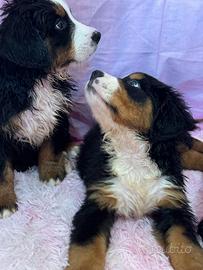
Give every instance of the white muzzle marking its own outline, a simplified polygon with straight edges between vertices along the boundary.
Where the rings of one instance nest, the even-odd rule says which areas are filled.
[[[63,6],[63,7],[67,13],[70,19],[73,23],[74,25],[74,29],[73,33],[72,42],[74,50],[74,59],[76,62],[80,62],[84,61],[90,57],[95,51],[97,47],[97,43],[93,41],[92,37],[96,29],[92,27],[86,26],[87,25],[81,23],[75,19],[71,13],[70,9],[66,3],[62,0],[54,0],[54,2],[59,4]]]

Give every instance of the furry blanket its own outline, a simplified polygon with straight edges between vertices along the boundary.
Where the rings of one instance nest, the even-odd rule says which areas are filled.
[[[41,183],[36,169],[33,169],[25,173],[16,173],[15,182],[15,187],[19,203],[19,210],[14,215],[7,219],[0,220],[0,270],[62,270],[67,263],[67,258],[72,219],[84,199],[85,193],[84,187],[76,172],[71,172],[59,186],[55,187]],[[170,270],[172,269],[167,258],[156,242],[151,232],[151,226],[150,221],[146,219],[140,220],[127,220],[120,218],[117,221],[113,229],[110,247],[107,257],[106,270],[133,270],[137,269],[142,270]],[[187,185],[188,197],[196,214],[199,219],[203,218],[203,174],[199,172],[192,172],[185,172],[189,179]],[[203,134],[199,131],[198,136],[203,138]]]

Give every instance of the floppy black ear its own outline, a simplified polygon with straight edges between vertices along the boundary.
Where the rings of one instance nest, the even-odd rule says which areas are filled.
[[[196,123],[191,114],[188,108],[180,94],[175,90],[168,86],[156,80],[153,84],[153,89],[151,90],[155,92],[157,102],[154,114],[154,118],[150,132],[150,137],[155,141],[165,141],[170,139],[179,138],[179,139],[183,136],[188,132],[193,130],[196,128],[195,123]]]
[[[46,69],[50,67],[51,61],[47,46],[41,37],[38,30],[33,26],[31,21],[29,17],[25,18],[21,14],[15,15],[9,15],[4,21],[1,26],[0,31],[0,57],[8,60],[20,66],[28,68],[42,69]]]

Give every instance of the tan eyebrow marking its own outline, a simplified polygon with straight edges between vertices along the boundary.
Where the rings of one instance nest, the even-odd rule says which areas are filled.
[[[62,5],[58,4],[55,6],[56,14],[62,17],[64,17],[66,14],[66,12]]]
[[[145,76],[143,73],[134,73],[130,75],[129,77],[130,79],[134,79],[137,80],[135,79],[139,80],[143,79]]]

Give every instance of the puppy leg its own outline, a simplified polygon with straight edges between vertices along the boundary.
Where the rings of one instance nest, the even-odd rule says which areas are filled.
[[[203,250],[198,243],[196,234],[194,218],[188,205],[187,206],[187,201],[183,199],[182,202],[174,199],[174,202],[170,197],[170,200],[167,199],[162,202],[162,206],[152,214],[152,218],[154,222],[154,227],[155,235],[158,236],[158,240],[162,245],[166,253],[169,257],[170,261],[172,265],[175,270],[203,270]]]
[[[114,221],[114,214],[105,209],[101,210],[96,203],[86,200],[82,207],[76,215],[73,223],[74,229],[71,236],[71,243],[69,251],[69,265],[65,270],[104,270],[106,252],[108,247],[110,235],[110,231]]]
[[[16,195],[14,189],[14,172],[11,163],[7,161],[4,166],[4,168],[0,178],[0,218],[4,218],[9,216],[16,211],[17,207],[16,200]]]
[[[184,169],[191,170],[196,170],[203,171],[203,153],[195,151],[196,150],[191,149],[187,151],[181,153],[181,163]]]
[[[183,144],[178,145],[178,150],[181,154],[181,163],[184,169],[191,170],[196,170],[203,171],[203,142],[198,140],[199,139],[192,138],[192,147],[191,149],[187,146]]]
[[[39,153],[38,162],[39,171],[40,179],[45,182],[54,181],[56,181],[57,184],[57,180],[58,180],[62,181],[66,174],[65,165],[66,156],[65,152],[61,152],[57,154],[56,154],[53,143],[51,140],[47,140],[49,141],[44,142],[40,149]]]
[[[73,160],[79,147],[72,147],[74,146],[71,142],[69,133],[69,129],[68,114],[64,113],[60,115],[58,123],[51,137],[48,141],[44,142],[39,152],[39,156],[38,161],[40,178],[47,183],[51,179],[54,184],[58,183],[63,180],[66,174],[70,172],[74,168],[74,164]]]

